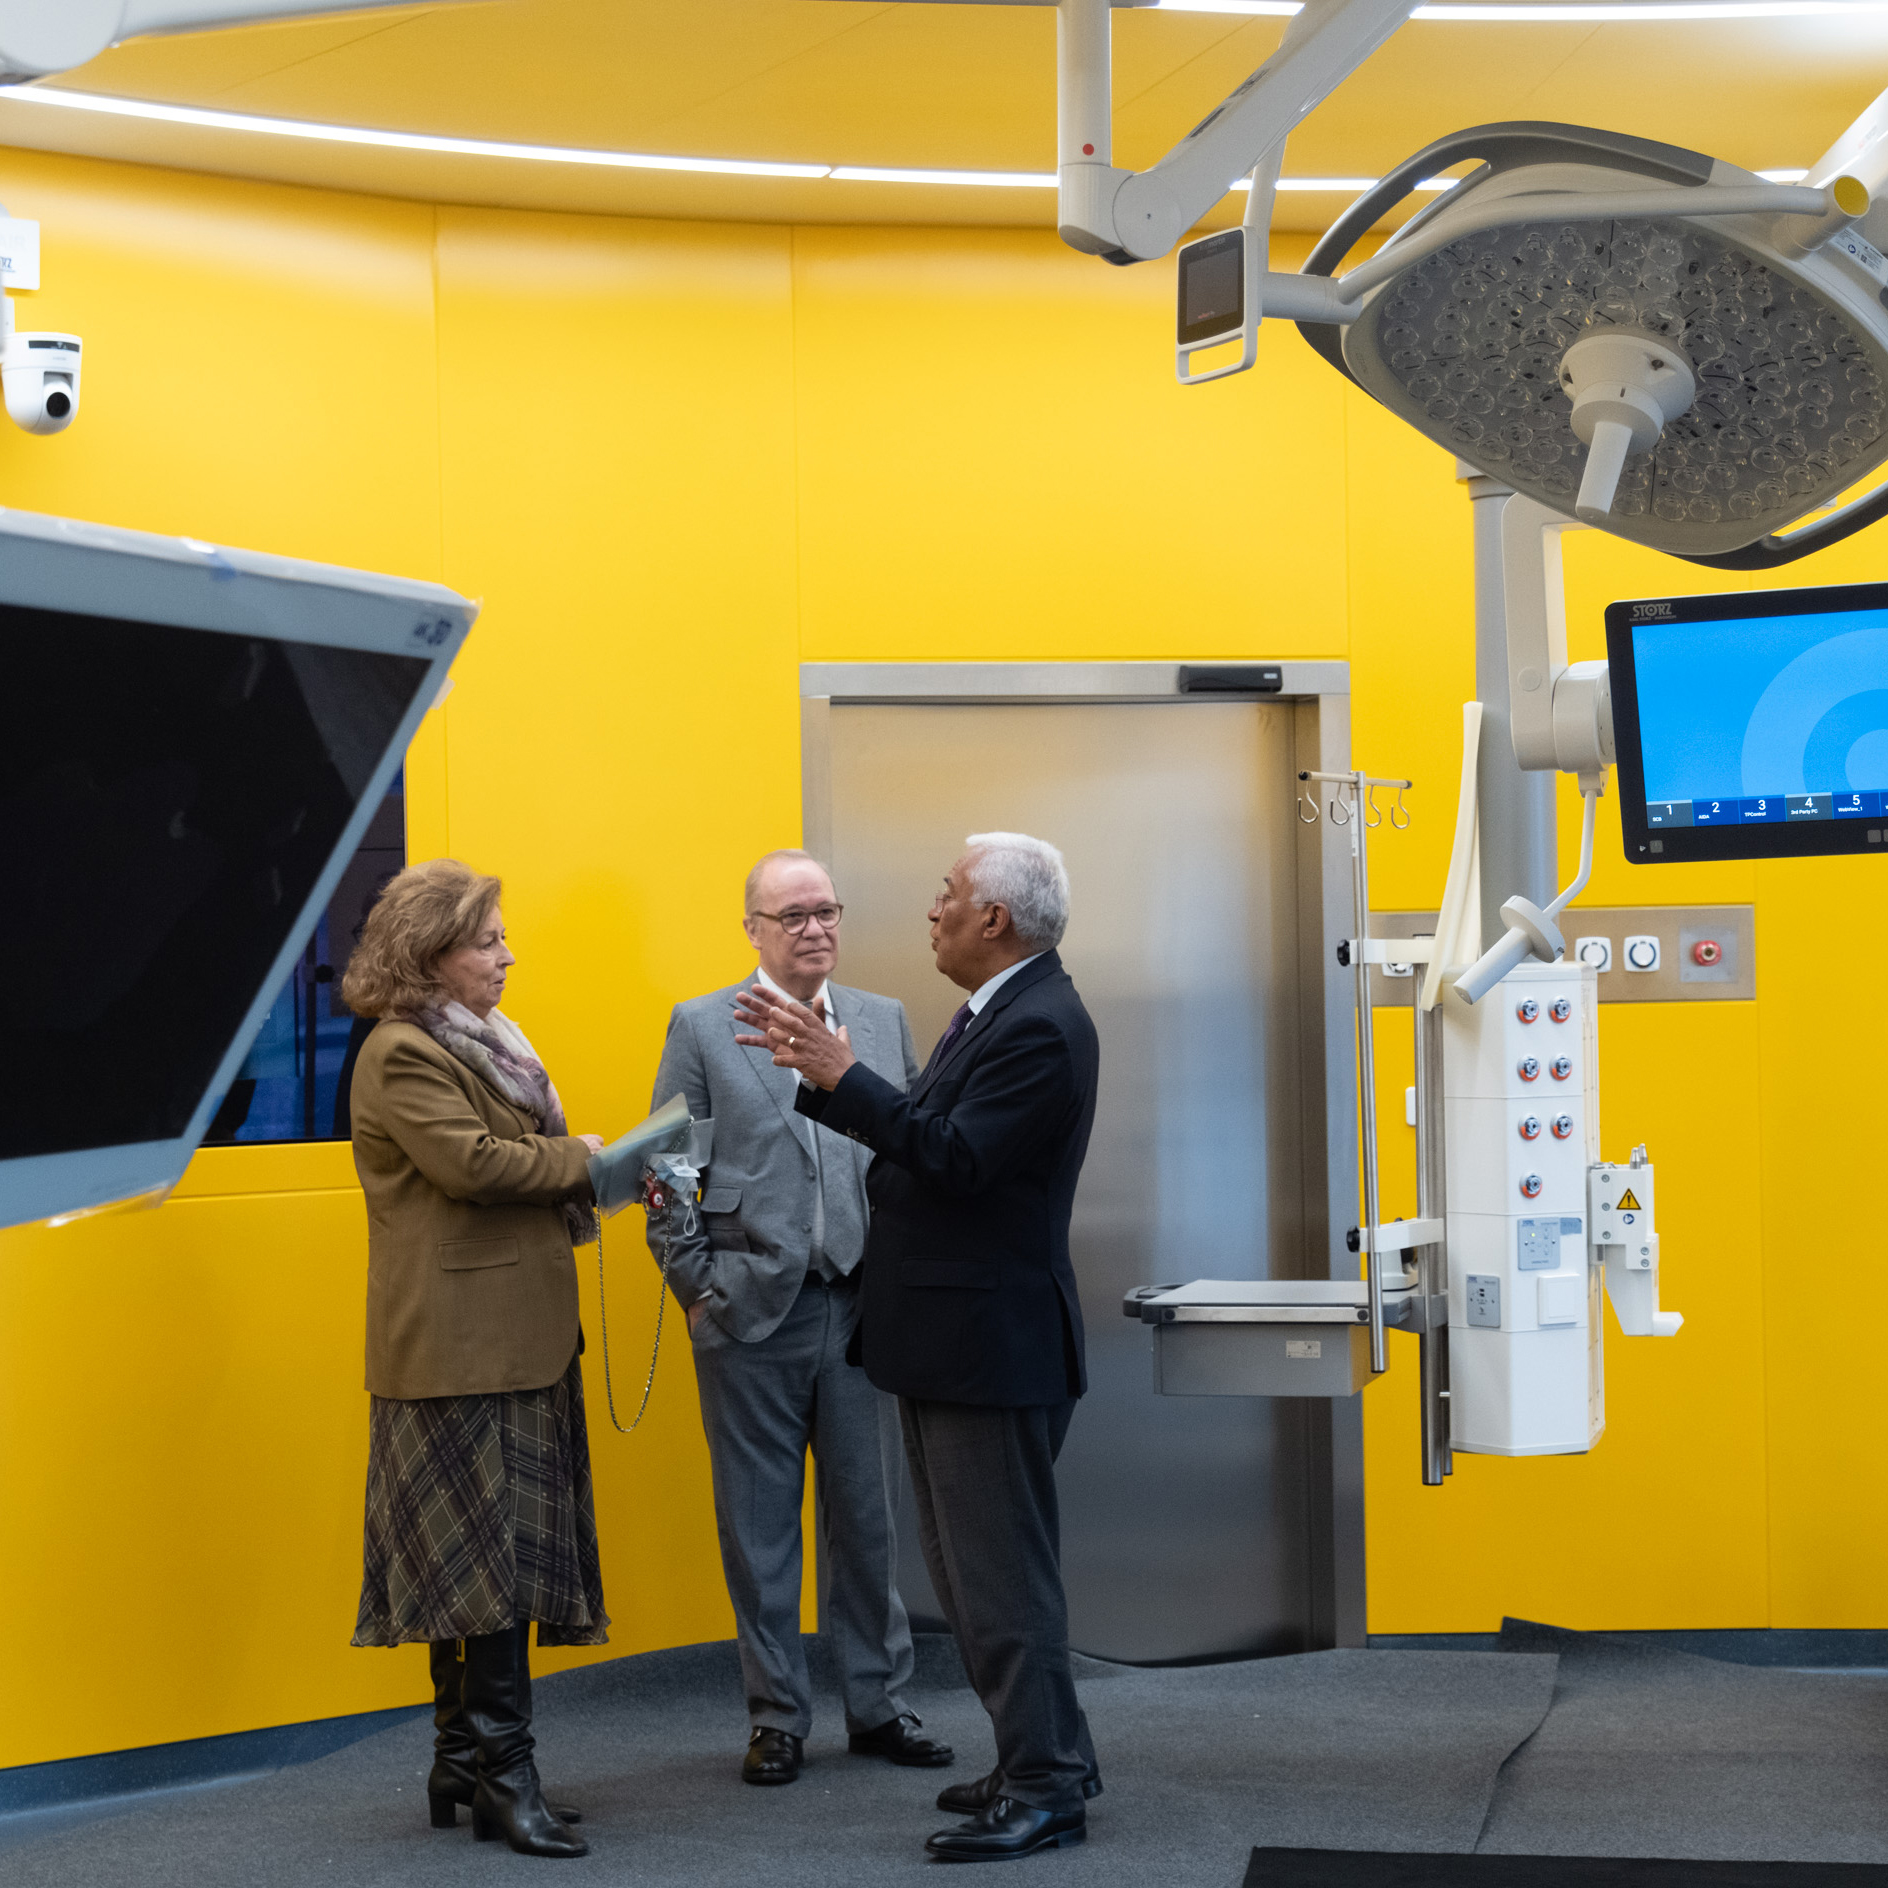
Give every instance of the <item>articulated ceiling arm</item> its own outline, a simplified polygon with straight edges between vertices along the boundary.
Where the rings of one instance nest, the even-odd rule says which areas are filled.
[[[1421,0],[1305,0],[1276,52],[1172,151],[1144,173],[1119,170],[1112,164],[1110,122],[1109,0],[1058,0],[1059,229],[1070,246],[1123,263],[1163,256],[1234,184],[1268,156],[1302,119],[1409,17]]]
[[[386,10],[412,0],[0,0],[0,81],[17,82],[51,76],[83,65],[121,40],[144,34],[194,30],[349,11]]]
[[[1501,517],[1503,596],[1508,652],[1511,736],[1517,762],[1523,770],[1561,770],[1577,774],[1583,793],[1603,793],[1606,770],[1615,758],[1607,664],[1603,661],[1568,664],[1560,533],[1583,526],[1519,493],[1505,500]]]

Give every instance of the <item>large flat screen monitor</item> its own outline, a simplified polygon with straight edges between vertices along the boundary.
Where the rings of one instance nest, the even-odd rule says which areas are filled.
[[[378,808],[476,613],[463,597],[436,585],[8,511],[0,513],[0,889],[6,899],[8,948],[0,979],[0,1032],[10,1072],[0,1087],[0,1226],[54,1217],[167,1190],[182,1173],[297,955]]]
[[[1625,853],[1637,863],[1888,852],[1888,583],[1616,602],[1605,615]]]

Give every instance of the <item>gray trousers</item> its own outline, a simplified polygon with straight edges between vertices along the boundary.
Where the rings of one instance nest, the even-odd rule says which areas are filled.
[[[895,1404],[844,1358],[858,1316],[856,1284],[823,1285],[811,1275],[779,1328],[755,1343],[739,1343],[707,1316],[693,1330],[693,1347],[725,1578],[735,1615],[750,1723],[805,1737],[811,1725],[811,1692],[801,1633],[802,1510],[806,1450],[812,1447],[826,1594],[822,1638],[831,1642],[849,1731],[873,1730],[910,1710],[902,1695],[914,1668],[907,1613],[895,1585],[895,1524],[900,1456]]]
[[[1076,1698],[1070,1666],[1066,1604],[1059,1563],[1059,1513],[1053,1468],[1075,1407],[1073,1399],[1054,1407],[1006,1408],[900,1399],[899,1407],[927,1568],[974,1688],[993,1722],[1004,1796],[1052,1812],[1082,1807],[1082,1779],[1097,1766],[1087,1722]]]

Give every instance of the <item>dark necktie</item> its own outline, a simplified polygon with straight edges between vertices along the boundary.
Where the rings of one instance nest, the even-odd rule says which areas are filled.
[[[924,1073],[927,1075],[937,1068],[966,1029],[974,1014],[967,1001],[957,1010],[933,1051]]]

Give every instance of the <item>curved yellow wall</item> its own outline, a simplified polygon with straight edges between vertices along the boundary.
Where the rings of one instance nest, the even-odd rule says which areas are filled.
[[[617,1133],[642,1111],[669,1006],[750,962],[735,923],[739,878],[757,851],[799,837],[796,664],[835,659],[1349,656],[1360,758],[1417,777],[1417,825],[1375,855],[1380,905],[1432,906],[1446,861],[1461,700],[1472,691],[1468,510],[1447,459],[1350,390],[1285,327],[1264,330],[1260,372],[1196,393],[1170,378],[1170,270],[1100,268],[1042,234],[689,225],[413,206],[11,152],[0,165],[8,209],[43,220],[46,290],[21,300],[22,325],[75,328],[88,342],[84,418],[51,442],[0,431],[0,502],[444,579],[487,610],[408,764],[412,852],[456,851],[503,875],[519,966],[510,1003],[547,1055],[578,1129]],[[1879,1625],[1880,1487],[1869,1375],[1870,1301],[1836,1308],[1886,1111],[1839,943],[1882,927],[1885,883],[1874,861],[1629,871],[1610,827],[1593,901],[1755,900],[1760,1002],[1605,1012],[1607,1147],[1647,1138],[1660,1162],[1667,1297],[1689,1320],[1674,1344],[1610,1342],[1609,1435],[1591,1458],[1518,1463],[1466,1458],[1446,1490],[1419,1487],[1409,1369],[1369,1393],[1371,1608],[1376,1631],[1482,1630],[1508,1610],[1576,1626]],[[212,1149],[160,1213],[0,1236],[0,1613],[16,1622],[0,1766],[367,1709],[421,1696],[421,1656],[351,1651],[364,1442],[361,1213],[344,1147]],[[686,1348],[671,1329],[649,1418],[633,1441],[608,1430],[594,1341],[587,1360],[614,1653],[729,1634]],[[1589,534],[1567,546],[1575,653],[1595,654],[1608,597],[1712,586],[1699,574]],[[628,1219],[610,1237],[618,1382],[637,1388],[653,1320],[653,1283]],[[1820,583],[1880,574],[1869,535],[1788,575]],[[1408,1045],[1386,1022],[1386,1114],[1398,1121]],[[582,1257],[586,1328],[598,1330],[594,1260]]]

